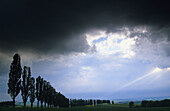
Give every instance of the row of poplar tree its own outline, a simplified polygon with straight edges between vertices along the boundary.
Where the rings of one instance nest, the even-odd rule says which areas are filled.
[[[34,77],[31,77],[31,72],[30,67],[24,66],[23,71],[22,71],[20,55],[19,54],[15,54],[13,57],[13,60],[10,66],[9,78],[8,83],[8,92],[13,100],[13,106],[15,106],[15,99],[18,95],[21,90],[22,101],[23,99],[24,106],[26,106],[26,101],[27,103],[28,98],[30,98],[31,106],[32,107],[36,97],[37,101],[37,107],[39,107],[39,102],[41,103],[41,107],[46,107],[48,104],[48,107],[55,106],[64,107],[68,107],[69,105],[69,99],[68,99],[63,95],[59,92],[60,93],[56,92],[55,88],[52,87],[52,85],[41,77],[39,75],[36,79],[36,85]]]

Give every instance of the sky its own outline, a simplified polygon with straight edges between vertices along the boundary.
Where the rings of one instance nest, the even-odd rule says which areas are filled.
[[[8,83],[9,69],[11,63],[13,59],[13,55],[16,53],[20,54],[22,67],[27,66],[31,67],[32,76],[37,78],[39,75],[51,83],[54,88],[69,98],[98,99],[121,99],[151,97],[166,97],[170,96],[170,13],[170,4],[165,0],[111,0],[86,0],[82,1],[78,0],[67,0],[57,1],[53,0],[49,1],[43,0],[39,1],[31,0],[25,0],[21,1],[17,0],[5,0],[1,2],[0,11],[1,14],[0,23],[0,101],[12,100],[7,92],[8,88],[7,83]],[[22,101],[20,93],[16,101]]]

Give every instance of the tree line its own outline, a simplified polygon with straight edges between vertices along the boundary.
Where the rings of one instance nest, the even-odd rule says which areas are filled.
[[[156,101],[147,101],[145,100],[141,102],[141,107],[166,107],[170,106],[170,100],[168,99],[164,99],[166,100]]]
[[[81,99],[70,99],[70,105],[73,106],[79,106],[92,105],[96,105],[106,103],[110,104],[110,100],[98,100],[100,99],[95,100],[91,99],[87,100]],[[114,101],[112,101],[112,104],[114,104]]]
[[[141,106],[137,105],[135,107],[168,107],[170,106],[170,99],[164,99],[166,100],[156,101],[151,101],[145,100],[141,101],[141,105],[139,105]],[[129,101],[129,106],[130,108],[134,107],[134,105],[134,103],[132,100],[130,103]]]
[[[13,101],[13,106],[15,106],[15,99],[21,91],[21,94],[24,105],[25,106],[28,99],[29,98],[31,103],[31,107],[32,107],[36,97],[37,101],[37,107],[39,107],[39,103],[41,103],[41,107],[50,107],[54,106],[63,107],[68,107],[69,105],[69,99],[59,92],[56,91],[54,87],[47,81],[45,80],[40,76],[37,77],[36,80],[31,75],[31,71],[30,67],[24,66],[23,71],[22,71],[20,55],[19,54],[15,54],[13,57],[13,60],[10,66],[9,78],[8,83],[8,95],[9,93]]]

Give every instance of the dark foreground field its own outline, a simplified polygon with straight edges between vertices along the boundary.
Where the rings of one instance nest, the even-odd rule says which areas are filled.
[[[81,107],[65,108],[58,108],[60,109],[56,108],[35,108],[25,107],[27,108],[22,107],[18,107],[14,108],[10,107],[0,107],[0,111],[170,111],[170,107],[159,107],[143,108],[140,107],[136,108],[129,108],[128,105],[102,105],[98,106],[87,106]]]

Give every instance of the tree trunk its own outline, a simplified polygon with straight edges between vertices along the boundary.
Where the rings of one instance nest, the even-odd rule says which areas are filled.
[[[15,107],[15,97],[13,97],[13,107]]]
[[[26,107],[26,102],[24,100],[24,107]]]
[[[41,107],[43,107],[43,102],[41,102]]]
[[[46,109],[46,101],[44,105],[45,107]]]
[[[37,107],[39,107],[39,101],[37,101]]]
[[[31,107],[33,107],[33,102],[31,102]]]

